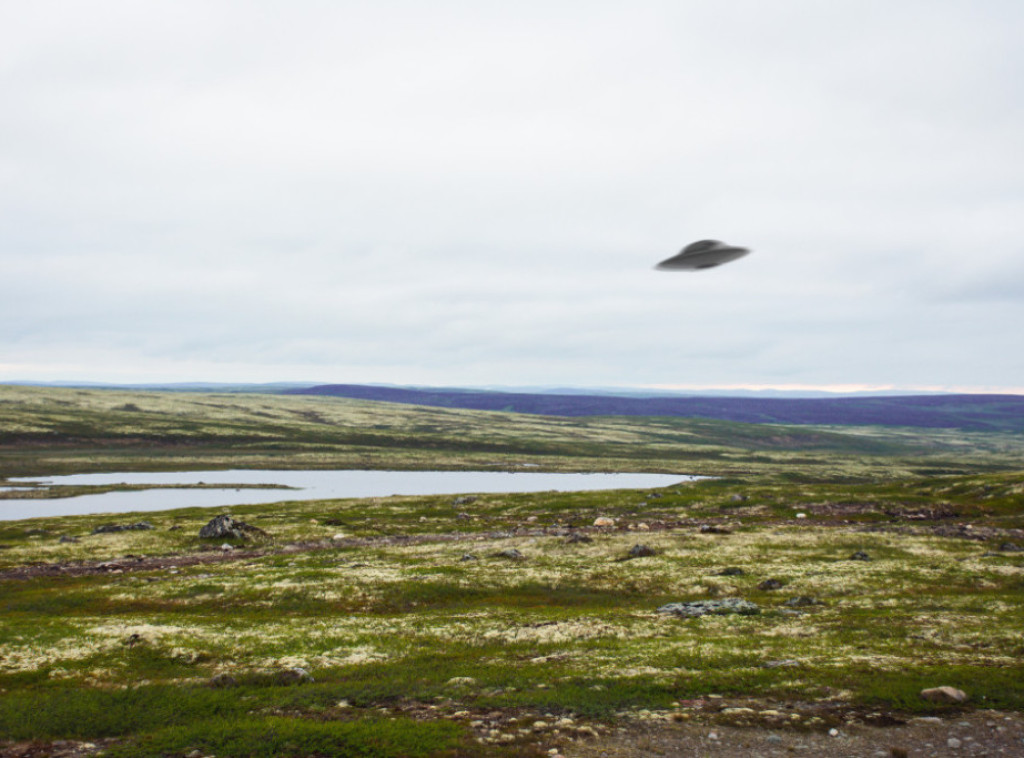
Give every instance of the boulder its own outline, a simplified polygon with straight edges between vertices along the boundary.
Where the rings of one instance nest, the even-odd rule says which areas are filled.
[[[760,608],[752,602],[739,598],[723,598],[725,599],[692,601],[688,602],[672,603],[659,607],[656,612],[687,618],[697,617],[705,615],[726,615],[730,614],[753,615],[760,613]]]
[[[615,519],[608,517],[597,517],[593,523],[593,526],[598,527],[614,527],[616,523]]]
[[[758,584],[757,589],[765,591],[770,591],[779,589],[784,586],[783,582],[777,579],[769,578]]]
[[[938,704],[958,704],[966,702],[968,698],[967,694],[962,690],[949,686],[942,686],[938,687],[925,689],[920,692],[920,696],[926,701]]]
[[[256,537],[265,537],[269,536],[265,531],[241,521],[236,520],[229,515],[223,514],[210,520],[199,532],[199,539],[237,539],[244,540]]]

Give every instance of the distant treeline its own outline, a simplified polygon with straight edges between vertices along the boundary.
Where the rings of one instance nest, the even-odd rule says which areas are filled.
[[[698,417],[750,423],[837,425],[877,425],[993,431],[1024,432],[1024,396],[975,394],[794,399],[788,398],[714,397],[624,397],[609,395],[575,395],[514,393],[449,389],[417,389],[341,384],[289,390],[285,394],[323,395],[426,406],[561,416],[645,416]]]

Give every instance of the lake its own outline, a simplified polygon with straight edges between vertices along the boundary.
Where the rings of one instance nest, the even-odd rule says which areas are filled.
[[[446,495],[556,491],[589,491],[619,489],[655,489],[701,478],[696,476],[635,473],[566,473],[465,471],[268,470],[231,470],[151,473],[128,472],[31,478],[10,478],[9,483],[22,486],[29,482],[47,485],[142,485],[154,488],[138,491],[100,493],[61,498],[25,500],[0,500],[0,521],[36,517],[165,510],[194,507],[217,508],[242,505],[307,500],[378,497],[394,495]],[[199,485],[224,485],[209,489],[165,489],[161,485]],[[287,487],[294,489],[259,489],[251,485]],[[246,489],[235,489],[236,485],[247,485]]]

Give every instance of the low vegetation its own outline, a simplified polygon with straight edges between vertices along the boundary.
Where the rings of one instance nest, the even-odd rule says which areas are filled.
[[[738,719],[737,712],[786,729],[821,730],[842,719],[943,712],[917,694],[925,687],[948,685],[968,691],[971,706],[1024,711],[1024,482],[1013,436],[753,428],[717,422],[606,419],[585,421],[390,407],[340,400],[3,389],[3,475],[239,464],[239,460],[355,465],[358,459],[449,467],[533,461],[555,469],[596,468],[718,473],[721,477],[651,491],[481,495],[470,501],[441,496],[296,502],[232,508],[230,514],[268,533],[262,540],[201,540],[197,532],[215,513],[200,509],[0,522],[0,741],[78,740],[112,756],[537,755],[591,741],[630,719]],[[656,611],[669,602],[741,597],[758,605],[760,613],[683,619]],[[154,529],[95,533],[97,525],[142,521]],[[345,442],[363,426],[380,441]],[[654,553],[630,558],[637,543]],[[436,447],[415,448],[418,433]],[[586,455],[570,455],[575,437]]]

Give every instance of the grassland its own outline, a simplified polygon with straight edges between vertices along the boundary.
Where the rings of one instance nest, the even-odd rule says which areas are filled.
[[[1024,550],[1024,478],[1019,437],[942,431],[776,427],[665,419],[565,419],[404,407],[331,399],[0,388],[0,475],[213,467],[511,468],[527,461],[551,470],[636,470],[713,474],[719,477],[654,491],[483,495],[468,503],[441,496],[299,502],[237,507],[230,512],[270,535],[254,541],[201,541],[197,531],[214,514],[201,510],[0,521],[0,741],[75,740],[79,750],[116,755],[542,755],[555,748],[569,754],[634,721],[710,720],[813,732],[853,721],[945,712],[918,697],[921,688],[948,684],[969,692],[971,706],[1024,712]],[[758,615],[682,619],[655,612],[665,602],[741,597],[759,605]],[[93,534],[98,524],[144,520],[153,530]],[[653,548],[653,556],[624,560],[636,543]],[[769,578],[780,580],[781,589],[758,589]],[[788,605],[796,597],[812,597],[814,605]],[[500,557],[514,547],[523,560]]]

